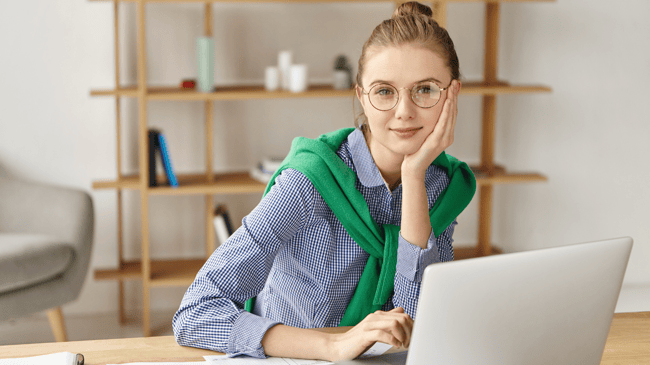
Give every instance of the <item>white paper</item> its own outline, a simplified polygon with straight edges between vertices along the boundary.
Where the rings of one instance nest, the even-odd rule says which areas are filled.
[[[390,345],[380,342],[376,342],[373,346],[364,353],[358,357],[361,358],[366,358],[378,356],[383,354],[391,348],[392,348],[392,345]]]
[[[204,356],[205,359],[209,361],[211,365],[324,365],[333,364],[332,362],[317,360],[296,359],[290,358],[271,357],[264,359],[255,358],[246,356],[228,358],[227,355],[218,355],[216,356]]]
[[[182,362],[132,362],[125,364],[105,364],[108,365],[209,365],[210,363],[206,361],[193,361],[189,362],[186,361]]]
[[[76,364],[76,354],[69,352],[62,352],[58,353],[29,357],[5,359],[0,359],[0,365],[69,365]]]

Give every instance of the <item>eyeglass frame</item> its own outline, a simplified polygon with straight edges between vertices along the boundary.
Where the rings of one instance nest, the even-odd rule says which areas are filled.
[[[423,107],[417,104],[413,99],[414,87],[419,84],[427,81],[432,83],[439,87],[441,93],[446,90],[450,87],[453,79],[447,87],[442,88],[434,82],[429,80],[424,80],[419,82],[414,83],[412,87],[408,88],[408,87],[399,88],[399,89],[392,85],[388,83],[379,83],[372,86],[368,92],[365,91],[363,87],[361,87],[361,93],[369,96],[371,90],[375,87],[382,85],[387,85],[393,87],[397,92],[397,100],[394,106],[388,109],[384,110],[378,108],[368,99],[370,103],[376,110],[381,111],[389,111],[395,108],[399,103],[400,99],[400,95],[399,91],[405,89],[410,90],[409,96],[412,102],[417,106],[424,109],[428,109],[433,107],[437,105],[442,98],[439,98],[436,103],[431,106],[427,107]]]

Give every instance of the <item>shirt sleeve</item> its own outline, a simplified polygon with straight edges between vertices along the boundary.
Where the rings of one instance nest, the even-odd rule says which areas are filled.
[[[455,221],[436,238],[432,230],[428,241],[427,248],[423,249],[405,240],[400,234],[398,240],[397,262],[395,279],[394,284],[394,292],[392,300],[394,307],[402,307],[409,316],[414,319],[416,312],[422,278],[425,269],[428,265],[439,262],[453,260],[452,236],[457,222]]]
[[[312,214],[314,187],[304,175],[295,170],[287,169],[277,177],[275,185],[252,212],[242,220],[242,226],[210,256],[184,295],[181,304],[172,321],[173,331],[178,344],[223,352],[231,356],[246,355],[262,358],[266,357],[261,344],[261,340],[268,329],[279,323],[244,311],[243,306],[248,299],[257,295],[263,288],[278,250],[306,225]]]

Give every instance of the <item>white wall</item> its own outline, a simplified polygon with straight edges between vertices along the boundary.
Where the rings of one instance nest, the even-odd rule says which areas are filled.
[[[650,283],[650,232],[646,227],[650,221],[649,164],[650,108],[650,50],[648,46],[650,2],[629,0],[617,6],[606,0],[566,0],[550,3],[515,3],[502,5],[498,76],[513,83],[550,85],[554,93],[498,97],[496,159],[512,170],[541,171],[549,177],[548,183],[496,186],[493,241],[508,252],[628,235],[636,240],[625,281],[628,288]],[[116,262],[116,192],[91,190],[91,181],[116,178],[115,99],[90,97],[90,89],[114,88],[112,3],[63,0],[62,1],[1,1],[0,9],[0,172],[28,179],[90,190],[97,210],[93,268],[114,266]],[[217,47],[216,80],[218,84],[261,82],[264,67],[275,63],[278,50],[293,49],[296,62],[309,64],[311,82],[328,81],[335,56],[345,53],[356,67],[361,47],[375,25],[392,14],[392,4],[231,4],[214,4],[214,30]],[[293,99],[215,102],[215,170],[244,169],[266,155],[284,155],[295,135],[311,136],[353,124],[351,99]],[[194,39],[202,33],[202,4],[152,4],[147,6],[148,74],[151,85],[176,84],[183,78],[195,77]],[[203,197],[153,197],[150,201],[152,253],[156,258],[193,257],[203,254]],[[165,130],[176,170],[196,173],[204,167],[203,107],[201,102],[149,102],[149,124]],[[469,80],[482,78],[484,4],[461,3],[448,5],[448,28],[456,43],[464,76]],[[480,96],[461,96],[455,143],[448,152],[471,163],[479,162],[480,128]],[[80,299],[64,309],[68,313],[116,311],[116,282],[96,282],[90,273]],[[135,4],[121,4],[121,79],[124,84],[135,83]],[[122,101],[124,173],[137,172],[137,103],[133,100]],[[140,222],[139,194],[127,191],[124,198],[126,252],[129,259],[139,256]],[[477,235],[477,205],[475,201],[460,217],[455,237],[457,245],[473,245]],[[217,201],[226,202],[237,222],[253,207],[260,195],[217,196]],[[184,288],[153,289],[153,309],[177,308]],[[137,282],[127,285],[127,306],[133,315],[139,314],[140,287]]]

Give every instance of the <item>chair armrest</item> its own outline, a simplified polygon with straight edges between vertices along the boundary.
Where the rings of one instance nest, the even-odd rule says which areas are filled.
[[[82,190],[19,180],[0,176],[0,232],[31,233],[51,234],[75,245],[80,244],[88,233],[88,227],[92,228],[94,220],[93,204],[90,195]]]
[[[0,298],[6,300],[5,305],[12,301],[26,301],[32,303],[22,307],[13,314],[28,313],[44,306],[33,303],[47,297],[48,304],[56,306],[72,301],[78,297],[88,272],[93,241],[94,221],[94,213],[92,200],[89,194],[79,189],[61,187],[0,176],[0,233],[15,233],[44,234],[68,244],[74,251],[73,260],[62,275],[38,286],[33,286],[34,290],[24,290],[12,292]]]

